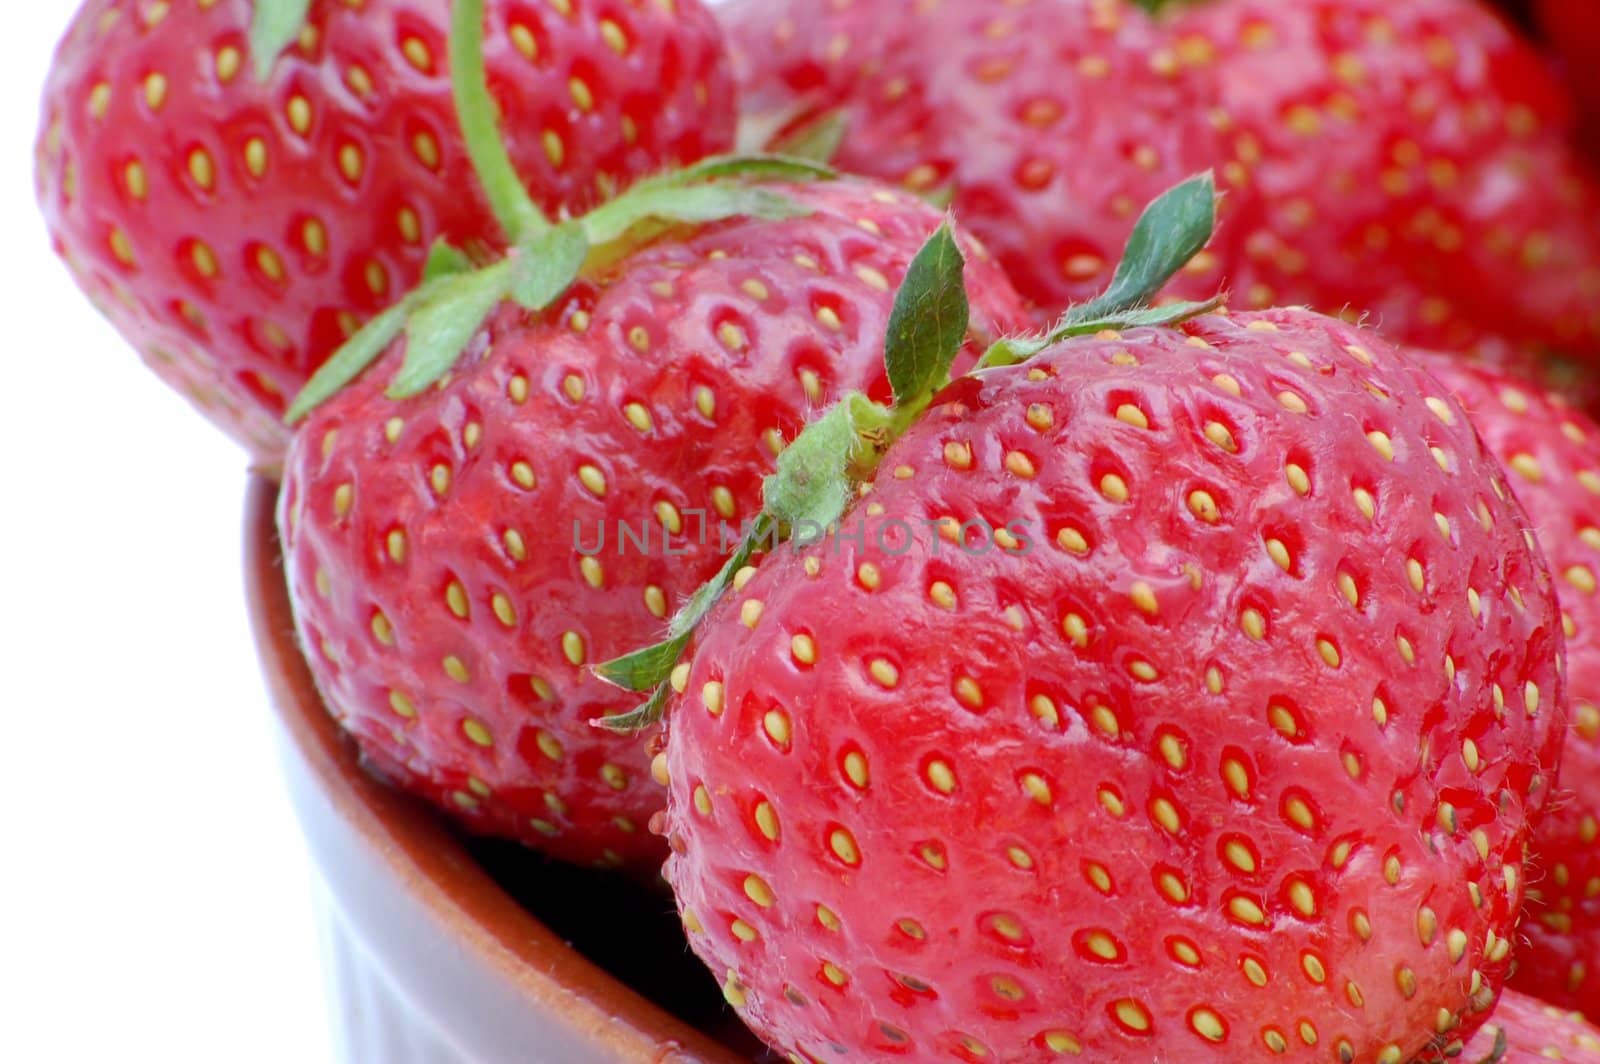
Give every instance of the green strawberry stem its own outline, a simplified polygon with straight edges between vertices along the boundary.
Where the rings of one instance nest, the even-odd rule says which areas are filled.
[[[607,680],[628,690],[639,691],[656,689],[650,700],[630,714],[605,719],[605,727],[625,733],[639,730],[659,720],[669,694],[669,687],[658,678],[669,674],[681,658],[698,626],[731,585],[738,572],[748,564],[758,547],[772,540],[776,526],[770,516],[763,512],[720,571],[695,593],[682,611],[671,622],[668,639],[652,647],[597,667],[597,671]]]
[[[918,420],[949,381],[950,370],[968,337],[969,304],[964,285],[964,258],[948,220],[930,238],[912,262],[896,298],[885,341],[885,366],[896,400],[887,408],[856,392],[846,396],[805,429],[779,458],[777,472],[764,482],[764,507],[753,531],[714,579],[700,588],[670,625],[666,640],[593,668],[598,676],[626,690],[651,693],[649,701],[629,714],[597,720],[595,725],[622,732],[638,731],[659,721],[670,697],[668,682],[703,619],[732,585],[734,575],[748,563],[758,543],[783,539],[798,529],[831,530],[856,496],[858,486],[870,479],[887,448]],[[1215,179],[1208,173],[1184,182],[1153,202],[1138,221],[1110,287],[1103,295],[1069,310],[1060,323],[1044,334],[1003,340],[993,345],[973,373],[1019,364],[1066,338],[1109,330],[1173,325],[1218,308],[1222,298],[1157,307],[1148,304],[1208,241],[1215,230]]]
[[[979,369],[1018,364],[1064,339],[1122,327],[1171,325],[1215,308],[1221,299],[1202,305],[1181,303],[1160,307],[1148,305],[1179,270],[1207,245],[1214,231],[1216,194],[1213,176],[1206,174],[1178,185],[1152,203],[1137,222],[1108,290],[1094,300],[1071,308],[1058,324],[1042,336],[1005,339],[995,344],[980,361]]]
[[[288,409],[284,421],[293,425],[349,384],[404,335],[404,362],[386,390],[391,399],[414,398],[447,376],[494,308],[510,298],[532,313],[544,310],[563,297],[585,269],[599,270],[677,226],[705,224],[737,217],[778,221],[807,213],[795,200],[761,182],[828,180],[838,175],[826,165],[804,159],[767,155],[717,157],[645,180],[583,217],[553,226],[534,205],[516,172],[499,132],[483,54],[484,0],[456,0],[452,10],[450,58],[458,119],[476,171],[496,217],[512,240],[504,258],[481,266],[444,242],[431,249],[421,284],[358,331],[317,371]]]
[[[474,167],[489,199],[491,209],[513,243],[522,244],[549,228],[550,223],[531,199],[512,162],[498,128],[495,105],[488,89],[486,64],[483,49],[485,6],[483,0],[453,0],[449,51],[454,99],[459,123]]]
[[[284,419],[292,426],[355,379],[403,333],[407,339],[404,364],[387,391],[392,399],[406,399],[420,394],[448,374],[488,315],[503,301],[511,298],[529,311],[542,311],[561,299],[586,269],[598,270],[677,226],[704,224],[737,217],[778,221],[807,213],[795,200],[759,182],[829,180],[838,176],[825,165],[777,156],[711,158],[689,168],[648,179],[581,218],[543,227],[512,246],[504,259],[479,267],[458,250],[441,244],[431,252],[422,284],[360,330],[319,369],[290,407]]]
[[[1483,1058],[1476,1064],[1500,1064],[1507,1056],[1509,1052],[1509,1043],[1507,1031],[1503,1026],[1496,1030],[1494,1044],[1489,1055]]]
[[[950,370],[967,337],[970,320],[970,305],[963,281],[964,259],[948,219],[931,237],[910,264],[891,315],[885,340],[885,365],[897,408],[909,411],[912,418],[928,405],[934,393],[949,383]]]

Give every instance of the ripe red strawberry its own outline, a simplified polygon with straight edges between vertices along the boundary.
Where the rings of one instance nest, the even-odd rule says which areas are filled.
[[[1465,407],[1489,450],[1506,466],[1513,491],[1530,516],[1556,577],[1568,650],[1567,677],[1574,727],[1568,741],[1553,812],[1539,828],[1532,853],[1528,911],[1520,932],[1526,943],[1518,948],[1516,986],[1553,1003],[1600,1015],[1600,847],[1595,843],[1600,816],[1600,578],[1600,425],[1557,395],[1505,370],[1440,358],[1429,366]]]
[[[1221,159],[1226,146],[1196,107],[1196,94],[1148,18],[1122,0],[946,0],[938,5],[909,0],[827,4],[812,0],[737,0],[720,8],[746,94],[742,107],[760,125],[802,125],[825,112],[844,110],[848,132],[834,160],[843,169],[877,176],[930,196],[953,195],[957,215],[989,245],[1023,293],[1038,302],[1048,316],[1103,289],[1140,209],[1160,192]],[[1207,256],[1191,266],[1189,289],[1209,295],[1218,289],[1220,276]]]
[[[288,459],[281,513],[287,569],[300,632],[327,703],[378,770],[453,812],[473,830],[513,836],[566,859],[657,867],[664,851],[644,825],[660,804],[641,741],[596,730],[591,720],[632,706],[630,698],[589,675],[585,666],[650,640],[691,591],[721,565],[720,523],[748,520],[777,450],[803,427],[810,408],[850,389],[884,390],[881,342],[897,282],[939,216],[913,197],[862,182],[781,188],[813,214],[780,221],[729,221],[666,237],[587,277],[544,313],[503,305],[445,385],[400,402],[384,396],[404,354],[403,345],[304,422]],[[977,335],[1016,329],[1026,318],[1021,302],[992,263],[977,266]],[[677,531],[667,552],[662,524]],[[622,523],[637,539],[620,541]]]
[[[1586,357],[1599,353],[1600,190],[1568,142],[1573,127],[1564,94],[1535,49],[1475,0],[1196,0],[1155,23],[1125,0],[907,0],[846,4],[744,0],[725,12],[753,111],[784,116],[844,107],[851,127],[838,157],[843,166],[924,189],[953,189],[958,213],[992,247],[1025,294],[1051,311],[1103,283],[1111,254],[1151,186],[1208,166],[1217,168],[1229,195],[1215,257],[1198,262],[1199,279],[1214,286],[1219,273],[1249,307],[1302,302],[1329,311],[1371,311],[1397,337],[1453,349],[1495,330]]]
[[[1579,1013],[1565,1012],[1535,998],[1508,990],[1501,998],[1491,1021],[1480,1030],[1459,1058],[1465,1064],[1547,1064],[1551,1061],[1564,1061],[1570,1064],[1600,1064],[1600,1031]]]
[[[248,39],[252,13],[270,0],[87,0],[63,42],[46,90],[38,166],[39,196],[58,250],[88,293],[160,375],[271,467],[279,463],[288,437],[278,418],[318,365],[364,320],[416,285],[433,239],[499,244],[503,238],[474,182],[452,108],[445,39],[450,4],[443,0],[314,0],[302,35],[262,82],[254,75]],[[580,211],[633,177],[728,148],[732,129],[731,82],[718,30],[698,0],[670,4],[520,3],[492,2],[487,60],[517,166],[538,205]]]
[[[1390,334],[1446,349],[1464,346],[1485,329],[1590,357],[1600,351],[1600,316],[1593,311],[1600,284],[1600,185],[1571,145],[1573,126],[1568,99],[1537,50],[1479,0],[1300,0],[1216,0],[1181,8],[1171,27],[1179,53],[1200,56],[1215,67],[1233,155],[1232,175],[1239,201],[1221,252],[1236,292],[1253,306],[1305,301],[1333,311],[1344,305],[1376,313]]]
[[[1097,1062],[1327,1060],[1395,1063],[1454,1055],[1486,1018],[1510,966],[1530,820],[1544,803],[1565,724],[1559,620],[1547,572],[1501,473],[1439,384],[1375,334],[1303,311],[1276,310],[1062,342],[1023,365],[958,381],[884,456],[869,490],[828,543],[773,553],[705,625],[668,721],[669,865],[691,941],[756,1032],[799,1059],[1044,1060],[1063,1054]]]

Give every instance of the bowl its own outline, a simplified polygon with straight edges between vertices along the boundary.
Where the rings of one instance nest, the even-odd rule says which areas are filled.
[[[465,840],[424,805],[373,780],[325,709],[297,646],[274,520],[275,486],[257,477],[248,488],[245,521],[245,571],[255,639],[276,719],[288,789],[318,874],[318,907],[338,1048],[350,1064],[592,1064],[622,1062],[733,1064],[760,1054],[684,946],[668,897],[657,890],[546,862],[516,847]]]

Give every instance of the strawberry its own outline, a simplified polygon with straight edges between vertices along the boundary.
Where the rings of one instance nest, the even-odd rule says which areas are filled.
[[[314,0],[298,33],[292,17],[275,28],[293,42],[262,80],[253,67],[273,63],[272,19],[297,6],[290,0],[211,0],[177,3],[142,0],[87,0],[65,37],[46,88],[38,164],[39,195],[57,248],[83,287],[155,370],[270,467],[279,464],[288,439],[279,417],[315,369],[356,327],[419,282],[432,241],[498,244],[504,239],[476,185],[451,106],[445,0]],[[535,201],[548,212],[581,211],[642,174],[728,148],[732,132],[731,81],[718,30],[699,0],[662,4],[497,2],[486,52],[497,101],[512,130],[509,149]]]
[[[1600,319],[1592,308],[1600,286],[1600,186],[1571,145],[1573,122],[1567,97],[1535,48],[1478,0],[1300,0],[1218,0],[1181,8],[1171,27],[1179,54],[1206,56],[1218,74],[1220,113],[1227,116],[1238,205],[1223,252],[1234,289],[1252,306],[1304,301],[1333,311],[1347,305],[1379,315],[1387,332],[1411,341],[1448,349],[1464,346],[1484,331],[1513,335],[1529,343],[1588,356],[1600,353]]]
[[[993,250],[1020,289],[1051,314],[1104,288],[1140,208],[1162,191],[1224,156],[1226,144],[1196,110],[1197,97],[1148,18],[1121,0],[946,0],[938,5],[909,0],[839,3],[798,0],[735,0],[717,10],[728,32],[745,93],[744,108],[757,128],[775,126],[789,132],[828,112],[843,112],[848,130],[833,160],[844,169],[892,180],[927,196],[952,197],[959,216]],[[1189,291],[1216,292],[1221,277],[1206,256],[1190,265]]]
[[[438,385],[391,399],[421,341],[397,340],[369,371],[316,409],[299,429],[287,463],[280,518],[295,616],[314,674],[331,709],[379,772],[451,812],[472,830],[517,838],[562,858],[654,870],[664,854],[644,825],[659,804],[641,742],[597,730],[590,721],[628,708],[628,700],[584,668],[650,638],[684,597],[721,565],[721,525],[746,519],[777,451],[804,426],[808,409],[848,389],[886,390],[879,347],[898,280],[939,216],[909,194],[843,181],[758,188],[789,207],[768,217],[737,217],[586,251],[589,267],[543,310],[501,303]],[[979,259],[976,336],[992,335],[1025,322],[1025,308],[996,267]],[[593,235],[628,196],[580,223]],[[676,190],[677,196],[728,190],[706,185]],[[654,182],[635,193],[654,202],[662,189]]]
[[[842,108],[850,123],[837,159],[848,168],[952,195],[962,217],[997,253],[1024,293],[1051,311],[1104,283],[1116,245],[1152,184],[1211,165],[1229,190],[1226,219],[1213,256],[1193,264],[1195,281],[1215,285],[1219,274],[1248,307],[1301,302],[1330,311],[1373,311],[1397,338],[1457,348],[1495,331],[1584,357],[1600,354],[1600,318],[1591,309],[1600,284],[1600,190],[1568,142],[1573,126],[1564,94],[1535,49],[1475,0],[1194,0],[1155,22],[1124,0],[901,0],[848,4],[742,0],[724,12],[753,112],[782,120]]]
[[[662,774],[669,778],[668,869],[692,943],[756,1033],[797,1059],[1041,1060],[1072,1053],[1097,1062],[1444,1059],[1484,1022],[1510,966],[1530,824],[1545,803],[1565,724],[1561,629],[1549,575],[1501,472],[1441,386],[1378,335],[1304,310],[1205,316],[1181,325],[1001,344],[918,418],[917,388],[896,386],[886,454],[879,434],[834,434],[874,422],[858,403],[831,411],[795,442],[765,493],[768,516],[783,525],[802,512],[838,526],[822,543],[779,550],[737,579],[697,635],[692,661],[675,667]],[[821,485],[865,456],[865,486],[823,507]],[[919,357],[890,332],[889,374]],[[931,345],[948,365],[957,335]]]
[[[1488,448],[1506,467],[1513,492],[1528,511],[1556,576],[1568,649],[1567,680],[1574,726],[1568,741],[1554,813],[1539,827],[1533,850],[1528,912],[1520,930],[1527,943],[1518,950],[1515,984],[1527,992],[1563,1006],[1600,1015],[1600,849],[1595,840],[1600,814],[1600,601],[1596,594],[1600,571],[1600,424],[1518,373],[1441,357],[1429,366],[1466,409]]]
[[[1579,1013],[1567,1012],[1516,991],[1507,991],[1501,998],[1491,1022],[1482,1028],[1459,1058],[1465,1064],[1545,1064],[1550,1061],[1564,1061],[1570,1064],[1600,1064],[1600,1031]]]

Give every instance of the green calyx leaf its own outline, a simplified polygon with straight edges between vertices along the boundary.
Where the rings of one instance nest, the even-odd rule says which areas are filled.
[[[820,533],[835,525],[849,505],[855,485],[877,457],[894,414],[857,393],[852,392],[811,425],[779,456],[777,472],[764,482],[765,507],[738,548],[715,577],[699,588],[673,620],[663,641],[593,668],[602,679],[633,692],[655,691],[650,701],[630,714],[596,721],[599,726],[618,731],[635,731],[658,721],[670,697],[665,687],[703,620],[726,594],[738,572],[747,565],[757,549],[774,547],[783,531],[804,528]]]
[[[473,268],[473,264],[468,254],[441,238],[435,242],[431,249],[424,268],[423,279],[425,283],[443,277],[466,272]]]
[[[844,111],[818,115],[814,106],[804,100],[765,110],[744,109],[739,120],[735,151],[740,154],[773,153],[813,159],[825,162],[831,161],[832,154],[821,156],[793,150],[796,142],[807,139],[809,130],[830,120],[832,114],[844,115]]]
[[[249,35],[249,43],[255,74],[258,80],[264,82],[269,78],[278,59],[285,50],[298,39],[306,20],[311,0],[255,0]]]
[[[1216,309],[1223,301],[1221,295],[1211,300],[1150,307],[1150,302],[1211,239],[1216,223],[1216,193],[1213,175],[1206,173],[1182,183],[1156,199],[1141,216],[1125,248],[1124,256],[1106,292],[1090,301],[1070,308],[1059,322],[1043,335],[1006,338],[992,345],[979,364],[978,370],[1022,363],[1051,346],[1071,337],[1145,326],[1171,326]]]
[[[406,328],[407,343],[403,365],[385,393],[392,399],[405,399],[418,395],[446,375],[454,366],[491,311],[510,294],[513,278],[511,264],[508,260],[475,272],[448,276],[433,282],[411,311]]]
[[[546,231],[518,251],[511,294],[525,309],[540,312],[552,305],[566,293],[581,273],[591,249],[584,227],[579,222],[569,221]]]
[[[772,153],[753,153],[709,157],[685,168],[661,174],[638,183],[635,187],[647,189],[659,187],[678,188],[724,179],[737,178],[752,180],[783,180],[797,182],[836,180],[840,173],[823,161]]]
[[[757,519],[739,545],[713,579],[700,587],[670,623],[666,640],[636,652],[593,667],[593,671],[604,680],[627,690],[638,692],[650,691],[666,683],[685,651],[699,625],[726,593],[738,572],[745,567],[760,545],[772,545],[774,524],[772,517],[763,513]],[[607,727],[627,718],[607,718],[602,724]]]
[[[669,684],[660,683],[647,701],[636,709],[625,714],[604,717],[591,721],[595,727],[621,735],[631,735],[652,727],[662,719],[673,692]]]
[[[580,225],[570,222],[541,232],[502,261],[471,272],[448,272],[427,283],[413,302],[406,328],[407,345],[404,363],[386,393],[398,401],[418,395],[448,374],[496,306],[509,297],[531,311],[545,310],[569,289],[583,267],[589,248]]]
[[[405,328],[408,305],[403,302],[391,307],[371,320],[342,346],[313,376],[292,403],[284,417],[286,424],[294,425],[349,384],[380,356]]]
[[[914,257],[896,297],[889,322],[885,348],[885,363],[897,406],[906,407],[922,403],[949,381],[950,370],[966,339],[970,320],[970,306],[963,279],[965,261],[950,223],[947,219]]]
[[[831,110],[800,128],[777,138],[772,145],[772,150],[780,155],[830,164],[841,149],[849,131],[850,123],[848,114],[842,110]]]
[[[580,224],[568,222],[540,233],[500,262],[476,269],[466,254],[442,241],[433,246],[425,271],[425,281],[412,293],[367,324],[326,362],[294,402],[284,420],[293,425],[338,392],[376,361],[403,331],[408,340],[403,365],[385,393],[394,400],[417,396],[448,374],[497,304],[510,297],[532,312],[546,309],[562,297],[582,271],[589,249]]]
[[[798,525],[826,528],[840,517],[852,498],[853,486],[848,474],[859,440],[853,400],[848,399],[837,404],[812,424],[778,456],[776,473],[766,479],[763,486],[766,513],[783,525],[791,528]]]
[[[810,212],[789,198],[769,189],[737,185],[715,184],[695,187],[636,190],[598,209],[582,220],[589,240],[596,247],[616,243],[646,225],[703,224],[738,217],[778,220],[803,216]]]
[[[692,638],[692,632],[670,636],[662,641],[619,658],[594,666],[593,671],[602,679],[625,690],[640,693],[652,691],[667,681],[673,668],[677,665]]]
[[[820,180],[835,177],[833,170],[810,161],[759,155],[708,159],[688,169],[652,178],[584,217],[552,226],[542,220],[499,262],[478,269],[465,252],[441,241],[431,249],[421,286],[347,342],[314,377],[289,410],[289,423],[297,422],[364,371],[403,330],[408,339],[404,365],[387,392],[393,399],[418,395],[447,374],[494,307],[508,296],[532,312],[548,308],[570,289],[597,248],[619,253],[624,240],[646,225],[702,224],[738,216],[777,220],[806,215],[808,210],[787,196],[753,182],[767,180]]]
[[[1148,304],[1209,241],[1215,230],[1217,197],[1214,176],[1209,172],[1190,179],[1165,192],[1145,209],[1128,241],[1110,287],[1099,297],[1068,312],[1081,320],[1111,316],[1131,308]]]
[[[736,217],[777,220],[808,215],[810,211],[786,195],[752,182],[832,180],[839,175],[830,168],[812,161],[773,155],[712,157],[688,168],[643,180],[616,199],[597,208],[581,220],[591,246],[600,247],[623,240],[637,230],[681,224],[704,224]]]
[[[1476,1064],[1501,1064],[1509,1054],[1509,1042],[1506,1027],[1500,1026],[1496,1028],[1493,1044],[1488,1055],[1480,1060]]]
[[[1151,307],[1136,308],[1106,317],[1081,320],[1066,318],[1044,336],[1003,339],[992,345],[976,368],[980,370],[1023,363],[1055,344],[1070,338],[1143,327],[1170,327],[1216,310],[1224,303],[1221,295],[1205,302],[1183,302]]]

